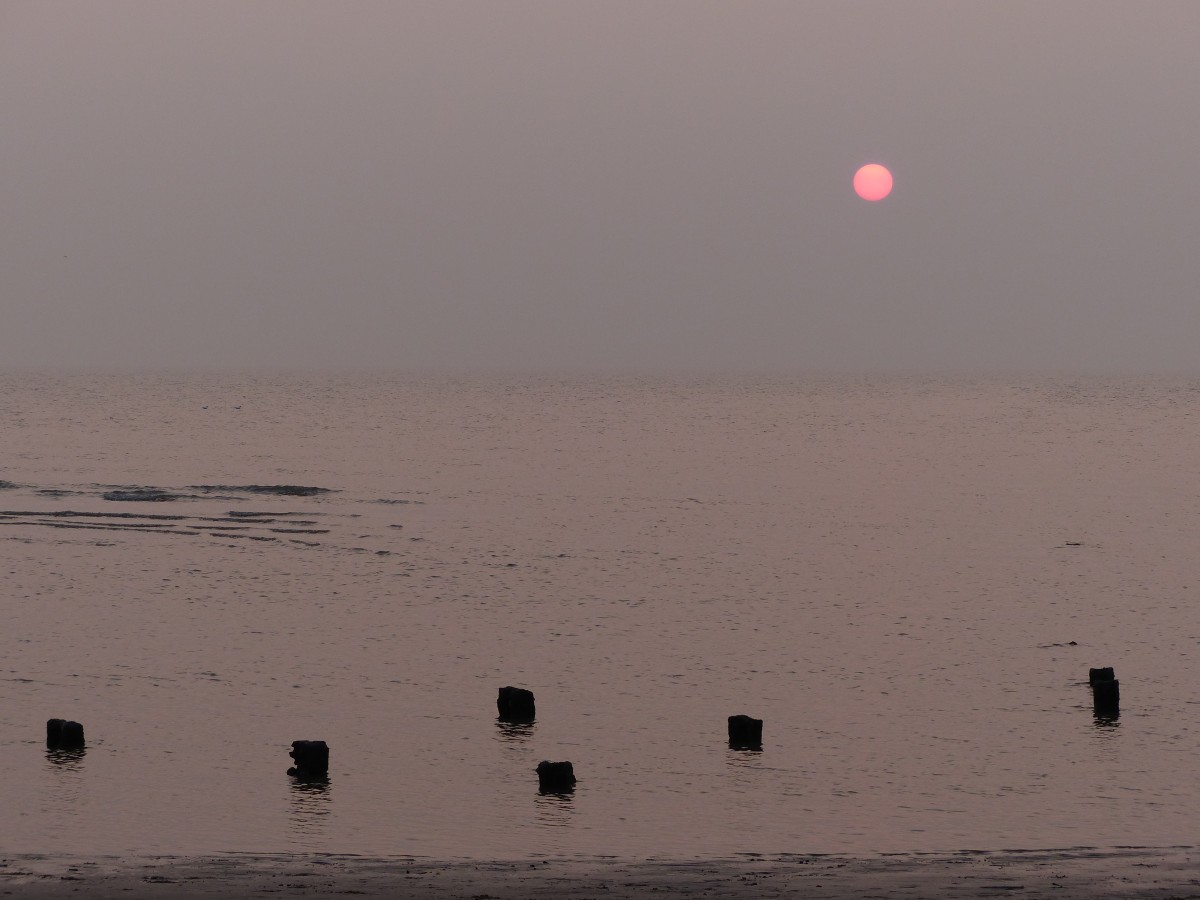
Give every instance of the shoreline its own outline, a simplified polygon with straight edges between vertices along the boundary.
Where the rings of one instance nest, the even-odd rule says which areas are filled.
[[[144,898],[171,900],[233,896],[254,898],[335,896],[541,900],[566,897],[601,897],[612,900],[653,895],[660,898],[862,898],[894,900],[1012,896],[1066,900],[1089,898],[1200,898],[1200,849],[1193,847],[1126,847],[898,854],[862,856],[784,854],[714,859],[626,859],[577,857],[513,860],[436,860],[408,857],[386,858],[336,854],[238,854],[191,856],[108,856],[17,854],[0,857],[0,895],[37,900],[70,896]]]

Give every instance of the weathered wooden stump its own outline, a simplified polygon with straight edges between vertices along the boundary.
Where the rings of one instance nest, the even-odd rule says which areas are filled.
[[[66,721],[62,719],[49,719],[46,724],[47,734],[46,742],[49,749],[56,749],[61,746],[62,734],[62,727]]]
[[[511,686],[500,687],[497,702],[499,718],[505,721],[518,723],[534,721],[535,716],[535,702],[533,693],[528,690]]]
[[[292,742],[292,750],[288,752],[297,765],[289,768],[287,774],[296,777],[306,779],[317,779],[327,777],[329,765],[329,748],[325,741],[298,740]]]
[[[1094,711],[1097,716],[1114,716],[1119,714],[1120,704],[1119,680],[1114,679],[1107,681],[1100,681],[1092,685]]]
[[[744,715],[737,715],[728,717],[728,735],[730,747],[736,749],[760,749],[762,745],[762,738],[763,720],[754,718]]]
[[[1089,681],[1093,694],[1093,700],[1094,714],[1101,717],[1114,717],[1119,715],[1120,699],[1119,681],[1115,678],[1115,670],[1111,667],[1089,668]]]
[[[80,749],[85,746],[84,729],[80,723],[68,720],[58,719],[49,719],[47,723],[47,749]]]
[[[574,774],[572,763],[568,761],[553,762],[549,761],[543,761],[538,764],[536,771],[539,779],[539,788],[543,791],[555,792],[566,791],[573,789],[577,780]]]

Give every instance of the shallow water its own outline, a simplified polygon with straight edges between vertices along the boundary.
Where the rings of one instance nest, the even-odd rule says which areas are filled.
[[[0,664],[0,760],[8,772],[0,844],[7,852],[176,853],[320,851],[478,858],[547,853],[708,855],[1176,844],[1194,841],[1200,806],[1192,773],[1199,707],[1191,687],[1200,630],[1192,552],[1200,482],[1200,382],[1153,380],[724,379],[595,381],[348,378],[166,378],[9,376],[1,380],[0,573],[4,573],[5,652]],[[326,739],[332,750],[329,784],[299,785],[285,775],[293,739]],[[510,683],[535,691],[539,717],[530,728],[496,723],[495,690]],[[1086,670],[1115,665],[1124,703],[1116,721],[1093,717]],[[42,739],[48,717],[77,718],[88,730],[84,754],[48,754]],[[545,758],[573,760],[580,782],[571,796],[539,795],[533,768]],[[765,719],[763,752],[729,750],[724,719],[743,712]],[[279,485],[327,488],[319,493],[261,491]]]

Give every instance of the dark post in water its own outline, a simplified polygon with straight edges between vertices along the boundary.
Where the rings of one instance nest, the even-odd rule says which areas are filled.
[[[287,774],[293,776],[304,779],[319,779],[327,777],[329,764],[329,748],[325,741],[298,740],[292,742],[292,750],[288,752],[297,765],[288,769]]]
[[[1097,716],[1113,717],[1119,714],[1120,699],[1119,682],[1115,677],[1115,671],[1111,666],[1101,668],[1090,668],[1089,673],[1089,682],[1093,692],[1094,712]]]
[[[728,734],[730,747],[736,749],[762,749],[762,738],[763,720],[754,718],[744,715],[737,715],[728,717]]]
[[[528,690],[511,686],[500,687],[497,702],[500,719],[507,722],[520,723],[532,722],[535,717],[535,702],[533,693]]]
[[[576,783],[572,763],[568,761],[553,762],[549,761],[543,761],[538,764],[536,771],[539,779],[539,787],[541,791],[555,792],[568,791],[573,789]]]
[[[49,719],[47,723],[47,749],[81,749],[85,746],[85,742],[83,726],[78,722],[60,719]]]

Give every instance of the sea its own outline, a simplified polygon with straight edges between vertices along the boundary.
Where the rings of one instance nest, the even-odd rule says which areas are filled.
[[[537,377],[8,374],[0,377],[0,563],[3,652],[0,656],[0,850],[7,853],[166,854],[285,852],[484,859],[569,855],[694,858],[761,853],[874,853],[1192,844],[1199,829],[1200,379],[1156,377]],[[293,740],[325,740],[331,757],[327,780],[289,777]],[[498,721],[497,691],[508,684],[535,692],[535,722]],[[1120,711],[1094,709],[1088,669],[1109,665],[1120,682]],[[47,749],[46,720],[78,720],[87,735],[83,750]],[[541,760],[573,762],[575,789],[541,792],[535,769]],[[730,747],[730,715],[763,719],[762,748]]]

